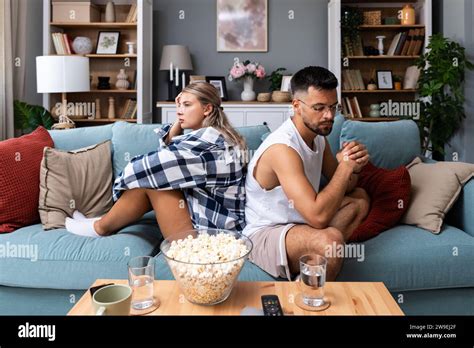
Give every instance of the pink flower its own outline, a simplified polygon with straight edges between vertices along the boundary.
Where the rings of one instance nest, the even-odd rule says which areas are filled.
[[[248,73],[252,73],[251,74],[255,72],[257,68],[255,64],[251,63],[246,66]]]
[[[245,74],[245,67],[244,67],[239,64],[240,65],[237,65],[233,66],[230,72],[231,76],[235,79],[237,79],[241,77]]]
[[[261,79],[265,77],[266,73],[264,67],[261,65],[260,64],[255,72],[255,76],[256,74],[257,78]]]

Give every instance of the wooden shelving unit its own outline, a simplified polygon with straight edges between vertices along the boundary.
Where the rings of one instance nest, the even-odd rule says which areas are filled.
[[[67,93],[68,103],[93,103],[99,98],[101,107],[100,111],[102,118],[93,120],[89,119],[71,118],[80,126],[86,126],[124,121],[142,123],[152,123],[152,49],[153,17],[152,2],[145,0],[123,0],[115,2],[115,12],[116,22],[110,23],[105,21],[105,8],[108,0],[91,0],[101,11],[101,22],[78,23],[74,22],[52,22],[53,12],[52,0],[43,0],[43,30],[44,34],[43,47],[43,55],[57,54],[51,37],[52,33],[59,32],[68,34],[71,40],[79,36],[84,36],[91,39],[94,48],[92,53],[84,56],[89,58],[91,81],[90,92]],[[100,31],[120,31],[120,36],[117,54],[96,54],[98,36]],[[125,90],[117,90],[115,86],[120,69],[125,69],[129,81],[132,85],[136,70],[136,87]],[[137,99],[136,119],[119,118],[123,115],[128,99]],[[44,95],[43,106],[50,110],[61,100],[61,95],[57,93]],[[98,76],[109,76],[111,89],[107,90],[97,90]],[[132,4],[137,4],[137,22],[133,23],[125,22]],[[109,98],[114,98],[116,118],[108,119]],[[135,41],[135,54],[128,54],[127,41]]]
[[[370,94],[389,93],[415,93],[418,91],[415,89],[406,89],[398,90],[392,89],[394,90],[342,90],[342,94],[355,93],[366,94]]]
[[[428,39],[432,32],[431,14],[432,10],[431,0],[387,1],[365,0],[330,0],[328,5],[329,13],[329,24],[328,32],[329,52],[328,56],[329,68],[339,80],[338,95],[340,102],[346,97],[352,98],[356,96],[363,116],[369,116],[370,104],[379,104],[391,100],[395,102],[414,102],[418,94],[416,89],[386,90],[356,90],[343,88],[343,69],[360,70],[365,89],[376,70],[392,70],[392,76],[398,75],[403,78],[408,67],[413,66],[423,52],[428,43]],[[361,12],[368,11],[381,11],[382,19],[382,25],[362,25],[358,27],[363,46],[371,46],[378,49],[378,41],[375,36],[384,35],[384,52],[387,52],[394,37],[400,32],[424,29],[425,32],[421,52],[415,55],[377,56],[371,56],[356,54],[344,56],[342,46],[344,40],[341,28],[342,7],[357,7]],[[416,10],[416,25],[383,25],[383,19],[387,17],[398,17],[398,13],[406,3],[410,3]],[[388,121],[399,119],[398,117],[391,118],[387,117],[374,118],[370,117],[364,117],[356,120],[369,122]]]
[[[58,22],[50,22],[49,25],[58,27],[67,28],[89,28],[112,29],[130,29],[137,28],[137,23],[125,23],[121,22],[109,23],[96,22],[86,23],[80,23]]]

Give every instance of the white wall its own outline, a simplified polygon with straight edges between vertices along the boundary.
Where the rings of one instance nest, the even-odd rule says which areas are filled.
[[[474,0],[444,0],[442,7],[443,14],[442,29],[444,36],[458,42],[466,48],[466,55],[471,62],[474,62]],[[465,91],[465,110],[466,118],[464,120],[461,128],[451,141],[450,146],[446,146],[446,160],[452,160],[456,154],[459,161],[474,163],[474,71],[470,71],[466,74]]]

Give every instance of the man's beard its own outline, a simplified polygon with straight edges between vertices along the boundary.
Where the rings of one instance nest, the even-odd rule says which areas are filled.
[[[333,121],[327,121],[322,123],[322,125],[326,125],[327,128],[323,129],[318,128],[321,127],[321,124],[318,124],[318,126],[313,126],[304,120],[303,121],[303,122],[308,129],[309,129],[316,134],[322,136],[326,136],[330,134],[332,130]]]

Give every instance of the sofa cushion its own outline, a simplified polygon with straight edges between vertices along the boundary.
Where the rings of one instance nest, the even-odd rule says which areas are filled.
[[[245,138],[247,146],[249,150],[254,151],[258,149],[262,142],[262,136],[271,130],[265,125],[258,125],[256,126],[236,127],[236,130]]]
[[[341,114],[337,114],[334,120],[334,122],[331,133],[326,137],[330,146],[332,152],[335,157],[336,154],[340,148],[340,137],[343,125],[345,122],[345,118]]]
[[[133,124],[125,122],[116,122],[113,126],[112,144],[113,146],[113,163],[114,177],[118,176],[133,157],[149,153],[158,149],[159,145],[159,139],[154,130],[161,127],[161,124]]]
[[[58,229],[44,232],[41,223],[22,228],[9,235],[0,235],[0,285],[36,288],[61,289],[86,289],[98,278],[114,278],[127,279],[127,264],[130,258],[137,256],[150,255],[156,255],[162,237],[156,222],[148,220],[142,220],[123,229],[118,234],[102,238],[88,238],[72,234],[63,229]]]
[[[39,209],[40,217],[44,229],[61,228],[65,227],[65,217],[72,217],[74,210],[78,210],[88,217],[97,217],[105,214],[112,208],[112,175],[111,142],[108,140],[103,143],[72,151],[64,151],[45,147],[43,159],[41,163]]]
[[[407,167],[409,171],[412,181],[413,198],[408,210],[402,220],[403,223],[417,226],[434,233],[439,233],[445,216],[458,198],[464,184],[474,176],[474,164],[455,162],[422,163],[421,158],[415,158]]]
[[[133,157],[149,153],[158,149],[159,143],[159,139],[154,129],[162,127],[161,123],[148,125],[140,124],[140,125],[123,122],[115,122],[113,129],[113,134],[112,138],[114,154],[113,160],[114,176],[117,177],[121,172],[125,166]],[[269,128],[264,125],[241,127],[235,129],[245,138],[249,150],[255,150],[260,146],[262,135],[268,132]],[[185,132],[190,131],[185,129]]]
[[[55,148],[68,151],[86,147],[112,139],[112,130],[113,124],[106,125],[62,130],[50,130],[49,132],[54,142],[54,146]]]
[[[394,170],[388,170],[376,167],[369,162],[360,175],[358,182],[358,186],[366,190],[370,198],[370,210],[365,220],[355,229],[348,241],[355,242],[360,242],[374,237],[384,231],[395,226],[399,221],[408,208],[410,199],[411,188],[410,181],[410,176],[406,167],[402,166]]]
[[[413,226],[405,225],[399,225],[361,244],[349,244],[353,247],[358,246],[364,248],[360,262],[355,258],[346,259],[337,280],[342,281],[383,281],[390,291],[395,291],[468,287],[474,287],[474,267],[470,267],[474,258],[474,238],[462,231],[446,224],[439,235],[428,233],[424,230]]]
[[[371,122],[349,121],[343,123],[340,139],[340,146],[345,142],[358,141],[366,145],[374,165],[387,169],[393,169],[407,164],[420,154],[421,151],[418,127],[414,121],[410,120],[404,120],[392,122]]]
[[[53,141],[45,128],[39,127],[31,133],[18,138],[13,138],[0,142],[0,233],[5,232],[11,232],[18,228],[39,222],[38,206],[40,165],[43,155],[43,148],[53,146]]]

